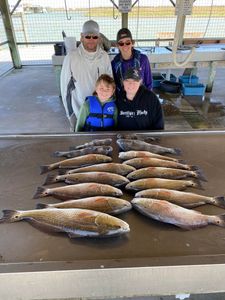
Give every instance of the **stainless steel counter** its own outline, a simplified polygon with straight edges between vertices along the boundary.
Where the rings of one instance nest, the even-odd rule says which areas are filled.
[[[0,224],[0,287],[2,299],[26,299],[61,298],[101,298],[175,294],[184,292],[191,293],[221,292],[225,290],[223,279],[225,275],[225,228],[211,226],[191,231],[184,231],[173,226],[151,220],[133,211],[121,215],[121,218],[130,224],[131,231],[128,235],[109,239],[76,239],[70,240],[65,234],[49,234],[39,231],[26,222],[21,222],[9,224]],[[115,142],[116,133],[107,133],[99,135],[64,135],[0,136],[0,209],[18,209],[22,210],[33,209],[38,202],[51,203],[58,201],[49,197],[38,199],[32,199],[37,187],[43,184],[46,174],[40,175],[40,165],[48,164],[58,160],[50,155],[57,150],[68,150],[69,146],[78,145],[96,138],[113,137],[114,160],[118,161],[118,148]],[[181,159],[185,159],[189,164],[197,165],[201,168],[209,181],[203,184],[204,190],[188,189],[190,191],[208,195],[225,195],[225,132],[193,132],[191,133],[157,133],[160,137],[160,145],[181,148],[182,154]],[[198,208],[201,212],[209,214],[222,214],[224,210],[210,205],[206,205]],[[132,199],[132,194],[124,193],[124,199]]]

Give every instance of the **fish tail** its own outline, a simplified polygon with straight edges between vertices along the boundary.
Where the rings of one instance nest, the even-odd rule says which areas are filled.
[[[49,171],[50,170],[51,170],[49,165],[42,165],[44,166],[40,166],[41,170],[41,173],[39,174],[43,174]]]
[[[205,190],[204,189],[200,181],[196,180],[198,181],[193,182],[195,181],[192,182],[194,183],[193,186],[194,187],[201,190]]]
[[[45,197],[47,195],[46,190],[47,192],[47,188],[43,187],[38,187],[36,192],[34,196],[33,195],[33,199],[36,199],[41,197]]]
[[[198,178],[198,180],[206,181],[207,182],[208,181],[204,174],[203,175],[203,171],[199,169],[197,171],[196,169],[195,175],[196,173],[196,178]]]
[[[186,164],[186,161],[184,160],[179,160],[181,159],[177,160],[177,162],[182,164]]]
[[[58,172],[59,175],[64,175],[68,173],[68,170],[63,169],[59,169]]]
[[[38,203],[37,202],[36,209],[40,209],[47,208],[50,206],[48,204]]]
[[[69,148],[70,152],[71,150],[75,150],[77,148],[74,146],[70,146]]]
[[[63,155],[63,153],[59,151],[55,151],[52,155],[54,157],[62,157]]]
[[[215,196],[217,197],[213,197],[213,204],[219,207],[224,208],[225,208],[225,200],[224,196]]]
[[[177,148],[173,148],[173,151],[170,153],[177,155],[181,155],[181,149]]]
[[[47,185],[53,183],[58,182],[57,178],[56,180],[57,176],[58,175],[50,174],[48,175],[47,176],[47,177],[43,185]]]
[[[215,216],[213,217],[215,218],[213,218],[211,223],[218,226],[223,227],[225,227],[225,214],[221,214],[223,215]]]
[[[152,141],[157,142],[161,141],[160,140],[160,137],[144,137],[143,140],[148,143],[149,141],[151,144]]]
[[[21,218],[19,217],[18,212],[19,211],[13,210],[2,210],[3,216],[0,220],[0,223],[9,223],[19,221],[23,218]]]
[[[194,165],[190,165],[189,168],[189,170],[194,171],[199,171],[200,170],[198,166]]]

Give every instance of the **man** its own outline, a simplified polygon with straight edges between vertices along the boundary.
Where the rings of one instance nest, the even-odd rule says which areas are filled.
[[[89,20],[83,24],[80,40],[81,42],[77,49],[67,54],[64,60],[61,73],[61,88],[62,100],[73,131],[77,116],[81,106],[85,100],[86,97],[91,95],[94,91],[96,82],[100,75],[105,74],[112,76],[112,72],[110,60],[108,55],[100,46],[101,42],[99,26],[95,21]]]
[[[142,81],[141,76],[139,69],[131,68],[125,72],[123,79],[123,85],[124,91],[118,99],[117,103],[118,113],[118,130],[160,130],[164,129],[164,123],[162,110],[161,105],[156,95],[151,91],[142,85]]]

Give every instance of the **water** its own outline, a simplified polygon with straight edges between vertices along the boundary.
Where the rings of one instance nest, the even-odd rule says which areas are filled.
[[[13,22],[16,33],[17,42],[25,42],[25,34],[28,42],[53,42],[62,40],[62,30],[65,30],[67,36],[75,36],[79,40],[82,24],[89,19],[86,14],[79,12],[70,12],[69,16],[72,20],[67,20],[65,12],[51,12],[49,13],[24,14],[23,21],[24,22],[25,33],[21,29],[23,28],[21,18],[13,16]],[[164,36],[173,37],[176,24],[176,17],[151,18],[129,18],[129,29],[131,30],[134,39],[157,39]],[[113,19],[113,17],[100,17],[94,19],[99,23],[102,34],[103,32],[110,40],[115,40],[117,31],[121,28],[121,18]],[[197,33],[198,37],[203,37],[209,20],[208,18],[199,18],[187,17],[185,28],[185,33],[189,34],[193,33]],[[205,37],[224,37],[225,25],[224,18],[211,18],[209,24]]]

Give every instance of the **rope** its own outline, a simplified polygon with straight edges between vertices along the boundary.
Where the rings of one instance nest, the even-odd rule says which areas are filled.
[[[205,36],[207,32],[209,24],[211,20],[212,12],[213,4],[214,0],[212,0],[211,3],[210,14],[209,15],[208,22],[207,22],[205,31],[202,38],[205,38]]]

